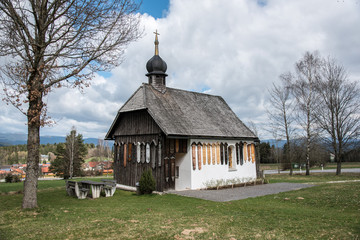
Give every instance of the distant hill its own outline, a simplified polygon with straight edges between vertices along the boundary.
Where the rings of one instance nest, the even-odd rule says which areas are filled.
[[[0,133],[0,146],[1,146],[22,145],[27,143],[27,134],[21,134],[15,133],[17,134]],[[43,144],[48,144],[61,143],[65,142],[65,137],[59,136],[40,136],[40,143]],[[84,138],[84,142],[90,144],[92,143],[96,145],[98,144],[98,139],[96,138]]]

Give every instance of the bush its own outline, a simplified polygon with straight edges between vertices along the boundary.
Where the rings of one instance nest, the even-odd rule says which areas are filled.
[[[156,189],[156,185],[155,180],[150,169],[149,169],[145,171],[144,171],[141,176],[139,183],[139,189],[141,194],[150,194]]]
[[[7,174],[5,177],[5,182],[8,183],[12,183],[19,182],[21,181],[19,176],[17,175]]]
[[[5,177],[5,182],[7,183],[11,183],[13,178],[12,174],[7,174]]]

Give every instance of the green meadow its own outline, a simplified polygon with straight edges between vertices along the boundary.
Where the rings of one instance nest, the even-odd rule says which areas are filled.
[[[293,176],[283,175],[271,175],[267,176],[270,182],[306,182],[317,183],[315,187],[272,195],[222,203],[178,196],[171,194],[138,196],[131,192],[117,190],[113,197],[105,198],[79,200],[66,195],[64,180],[44,181],[39,182],[38,200],[39,208],[32,210],[21,210],[22,192],[22,183],[0,183],[0,239],[154,239],[306,239],[360,239],[360,181],[360,174],[343,174],[339,177],[332,174],[314,174],[310,176],[298,175]],[[352,182],[326,183],[330,181],[348,181]]]

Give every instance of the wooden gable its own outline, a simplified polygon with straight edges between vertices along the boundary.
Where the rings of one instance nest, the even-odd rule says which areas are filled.
[[[157,134],[162,133],[162,132],[160,128],[146,110],[139,110],[137,111],[125,112],[121,113],[119,120],[117,123],[117,126],[115,126],[114,136],[121,136],[140,135]]]

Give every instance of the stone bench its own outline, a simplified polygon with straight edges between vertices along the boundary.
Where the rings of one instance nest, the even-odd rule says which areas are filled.
[[[105,195],[106,197],[110,197],[113,196],[116,190],[116,182],[115,180],[105,179],[101,179],[102,182],[105,183],[105,186],[103,186],[103,191],[104,189]]]
[[[89,191],[89,189],[87,188],[82,187],[82,184],[78,182],[74,181],[72,181],[68,180],[67,182],[66,180],[66,189],[69,196],[75,196],[79,199],[84,199],[86,198]]]

